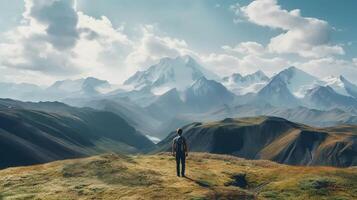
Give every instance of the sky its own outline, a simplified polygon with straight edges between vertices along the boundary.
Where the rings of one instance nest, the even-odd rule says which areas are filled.
[[[83,0],[0,0],[0,80],[7,82],[26,82],[44,85],[48,85],[57,80],[80,78],[90,76],[108,80],[113,83],[121,83],[138,70],[143,70],[156,63],[160,58],[189,55],[193,57],[205,67],[221,76],[225,76],[235,73],[248,74],[260,70],[271,76],[290,66],[295,66],[320,78],[343,75],[352,82],[357,83],[357,26],[354,19],[357,19],[357,0],[347,0],[342,1],[334,0],[254,0]]]

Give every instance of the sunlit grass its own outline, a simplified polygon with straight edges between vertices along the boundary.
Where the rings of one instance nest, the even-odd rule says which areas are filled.
[[[305,167],[281,165],[269,161],[259,160],[251,161],[230,156],[198,153],[189,154],[187,162],[187,178],[180,178],[176,176],[174,158],[168,154],[128,156],[109,154],[81,159],[61,161],[36,166],[12,168],[0,171],[0,199],[126,199],[254,199],[356,199],[357,169],[350,168],[314,167]]]

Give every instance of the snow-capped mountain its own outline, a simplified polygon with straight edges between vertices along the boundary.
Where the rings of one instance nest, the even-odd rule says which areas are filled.
[[[217,106],[225,104],[230,103],[234,100],[234,94],[229,91],[220,83],[213,80],[209,80],[204,77],[199,78],[192,86],[185,91],[185,103],[192,109],[199,111],[203,110],[210,109]]]
[[[343,108],[357,108],[357,101],[355,98],[348,96],[342,95],[336,92],[332,87],[328,86],[318,86],[314,88],[309,90],[308,90],[306,96],[305,94],[304,101],[311,107],[312,107],[325,110],[326,109],[339,108],[345,109]]]
[[[331,76],[328,77],[322,80],[325,84],[324,85],[330,87],[338,93],[342,95],[349,96],[356,98],[357,98],[357,86],[352,83],[342,76],[337,77]]]
[[[288,85],[286,81],[285,76],[279,76],[279,73],[277,76],[273,77],[273,79],[264,87],[258,92],[257,97],[257,102],[266,102],[270,104],[275,106],[288,107],[293,107],[299,105],[299,101],[291,92],[288,87]]]
[[[126,85],[132,85],[134,89],[139,90],[145,87],[149,87],[153,93],[159,95],[164,93],[173,88],[181,91],[187,88],[194,82],[199,79],[203,76],[210,79],[218,79],[218,76],[211,72],[207,70],[203,67],[190,56],[181,56],[174,58],[164,58],[159,61],[159,63],[154,65],[150,67],[145,71],[139,71],[132,76],[123,83]]]
[[[303,98],[306,92],[310,89],[321,83],[321,81],[317,78],[295,67],[290,67],[285,69],[273,77],[269,83],[258,92],[258,96],[261,101],[265,101],[273,105],[278,106],[295,106],[300,105],[299,98]]]
[[[73,80],[67,79],[68,80],[57,81],[52,85],[46,89],[47,92],[51,94],[57,94],[61,95],[62,99],[64,97],[79,97],[84,95],[87,96],[92,96],[101,94],[100,90],[102,89],[111,87],[110,83],[107,81],[98,79],[91,77],[87,77],[89,78],[85,78]]]
[[[311,75],[297,68],[292,66],[282,71],[273,78],[273,79],[278,77],[283,81],[284,81],[287,87],[292,94],[299,98],[302,98],[308,90],[316,86],[317,85],[321,84],[321,82],[318,78]]]
[[[233,92],[238,95],[243,95],[249,93],[256,93],[261,89],[268,83],[269,79],[263,72],[259,70],[259,71],[255,72],[255,73],[244,76],[238,73],[235,73],[230,76],[225,77],[222,79],[224,84],[227,88]]]

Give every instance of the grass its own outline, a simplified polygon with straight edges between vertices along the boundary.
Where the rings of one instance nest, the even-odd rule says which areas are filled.
[[[190,200],[215,199],[333,199],[356,199],[357,168],[307,167],[289,166],[261,160],[256,161],[246,160],[230,156],[199,153],[192,153],[187,160],[187,178],[180,178],[176,176],[174,159],[169,154],[126,156],[114,154],[108,154],[86,158],[53,162],[48,164],[5,169],[0,171],[0,199],[114,199],[186,199]]]

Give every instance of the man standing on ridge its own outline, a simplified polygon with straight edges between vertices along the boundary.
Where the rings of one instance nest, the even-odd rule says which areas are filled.
[[[180,161],[181,163],[182,168],[181,171],[181,176],[184,177],[185,177],[185,162],[186,158],[188,155],[188,146],[186,142],[186,140],[182,135],[182,129],[177,129],[177,132],[178,136],[173,139],[172,150],[172,155],[176,158],[176,162],[177,176],[180,176]]]

